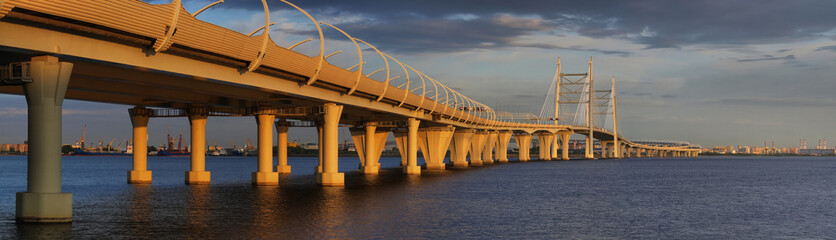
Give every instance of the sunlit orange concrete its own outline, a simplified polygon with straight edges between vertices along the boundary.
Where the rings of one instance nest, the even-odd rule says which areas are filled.
[[[518,161],[525,162],[530,160],[530,146],[532,138],[532,135],[528,133],[519,133],[514,135],[519,151]]]
[[[257,145],[258,149],[257,166],[258,171],[252,173],[252,184],[260,186],[263,185],[278,185],[279,181],[279,174],[273,170],[272,145],[273,136],[272,135],[275,116],[265,112],[255,115],[258,127]],[[261,109],[258,111],[270,111],[267,109]]]
[[[561,159],[564,160],[569,160],[569,147],[570,137],[572,133],[570,132],[560,132],[559,137],[560,135],[561,141]]]
[[[418,131],[419,145],[425,160],[427,170],[445,170],[446,166],[444,160],[446,156],[454,134],[455,128],[447,126],[449,127],[432,127],[420,128]]]
[[[467,168],[469,164],[468,163],[467,158],[473,137],[475,131],[471,129],[457,129],[455,131],[453,139],[450,146],[451,152],[451,161],[454,168]]]
[[[277,144],[277,152],[278,162],[274,170],[279,174],[291,174],[291,166],[288,165],[288,133],[289,125],[286,121],[282,120],[276,122],[277,136],[278,137]]]
[[[383,149],[385,148],[385,143],[388,137],[389,133],[388,131],[377,131],[377,123],[373,122],[366,122],[362,128],[352,128],[350,131],[357,152],[360,159],[360,171],[367,175],[377,175],[380,170],[380,166],[379,159]]]
[[[493,152],[494,148],[495,150],[497,143],[496,145],[498,135],[496,131],[489,131],[488,134],[487,140],[485,141],[484,146],[482,150],[482,158],[483,164],[492,164],[494,163]]]
[[[470,166],[479,166],[483,165],[482,157],[483,153],[483,149],[488,137],[488,133],[485,131],[476,131],[473,135],[470,146]]]
[[[191,139],[191,155],[190,160],[191,169],[192,170],[185,172],[185,183],[191,185],[198,185],[209,184],[211,179],[210,172],[205,171],[205,161],[206,149],[205,130],[207,119],[207,110],[203,107],[191,107],[189,110],[189,119],[191,127],[190,133]]]
[[[497,135],[497,148],[496,152],[497,156],[497,162],[502,163],[508,163],[507,150],[512,135],[512,131],[498,131]]]
[[[539,151],[538,155],[540,160],[544,160],[549,161],[552,159],[551,156],[551,147],[554,140],[554,136],[552,133],[548,132],[541,132],[537,134],[539,147]]]
[[[407,121],[408,130],[407,137],[407,150],[406,148],[407,162],[403,167],[403,173],[410,175],[421,175],[421,167],[417,165],[418,140],[418,132],[420,121],[414,118],[409,118]]]
[[[323,123],[324,121],[322,134],[323,138],[323,145],[319,148],[323,150],[322,173],[317,174],[317,181],[323,186],[345,186],[345,180],[344,173],[338,172],[338,128],[339,120],[344,106],[333,103],[327,103],[323,105],[324,108]]]
[[[147,170],[147,125],[150,118],[151,110],[140,106],[129,109],[130,117],[133,128],[133,135],[132,139],[133,143],[133,150],[132,157],[133,169],[128,171],[128,183],[133,184],[152,184],[152,172]]]

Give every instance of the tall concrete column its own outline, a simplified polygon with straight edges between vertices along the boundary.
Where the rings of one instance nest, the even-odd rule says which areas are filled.
[[[277,141],[277,152],[278,162],[275,169],[278,174],[291,174],[291,166],[288,165],[288,137],[289,123],[283,119],[275,123],[277,131],[278,140]]]
[[[408,130],[394,130],[393,133],[397,147],[399,151],[401,158],[400,166],[403,167],[407,166],[408,162],[408,155],[407,151],[408,143]]]
[[[591,136],[587,136],[585,140],[585,154],[584,158],[587,159],[594,159],[594,141],[592,137]]]
[[[377,122],[365,122],[363,128],[355,128],[349,129],[358,154],[360,159],[360,170],[367,175],[375,175],[379,173],[380,168],[379,159],[389,134],[389,131],[377,131]]]
[[[203,107],[194,106],[189,109],[189,120],[191,127],[190,131],[191,141],[191,170],[186,172],[185,173],[185,183],[191,185],[201,185],[210,183],[210,172],[205,171],[205,160],[206,150],[205,129],[208,113],[207,109]]]
[[[508,162],[507,151],[510,140],[512,135],[512,131],[499,131],[497,134],[497,147],[496,152],[497,158],[497,162],[502,163],[506,163]]]
[[[496,131],[490,131],[488,134],[487,140],[485,142],[484,146],[482,150],[482,158],[483,164],[493,164],[494,162],[492,151],[496,147],[496,143],[498,135],[497,135]]]
[[[551,147],[553,139],[553,134],[548,132],[542,132],[537,134],[538,140],[539,149],[538,158],[541,160],[551,161]]]
[[[407,121],[408,130],[407,139],[406,138],[407,144],[406,152],[407,158],[407,164],[403,166],[403,173],[410,175],[421,175],[421,168],[417,165],[418,137],[418,132],[420,121],[414,118],[409,118]]]
[[[560,136],[558,133],[554,133],[552,136],[553,141],[551,145],[551,150],[550,152],[551,158],[555,160],[560,159],[558,152],[559,147]]]
[[[72,194],[62,192],[61,171],[62,105],[67,86],[72,72],[73,63],[59,62],[57,57],[49,56],[40,56],[31,58],[30,67],[30,74],[32,81],[23,85],[28,107],[28,134],[29,148],[27,162],[27,192],[16,192],[16,220],[22,222],[72,222]]]
[[[128,171],[128,184],[151,184],[152,180],[152,172],[147,170],[147,126],[152,110],[140,106],[129,109],[129,112],[133,128],[133,146],[132,161],[133,169]]]
[[[524,132],[514,135],[516,141],[519,149],[519,152],[518,161],[524,162],[530,160],[530,146],[532,138],[532,135]]]
[[[599,142],[601,146],[601,158],[608,158],[610,157],[608,154],[609,150],[609,142],[607,141],[599,141]]]
[[[455,131],[453,139],[451,146],[451,159],[454,168],[464,168],[468,167],[467,157],[473,138],[475,131],[471,129],[462,129]],[[481,159],[478,164],[481,165]]]
[[[447,127],[432,127],[420,128],[418,131],[419,146],[425,160],[427,170],[443,170],[447,167],[444,162],[447,152],[453,138],[455,127],[449,126]]]
[[[470,166],[479,166],[483,165],[482,157],[483,153],[483,149],[488,137],[488,133],[484,131],[475,131],[472,138],[470,146]]]
[[[252,184],[257,186],[272,185],[278,185],[279,181],[279,174],[273,170],[273,160],[272,153],[273,127],[275,119],[275,108],[263,106],[258,109],[255,117],[258,125],[258,143],[257,172],[252,172]]]
[[[315,174],[319,174],[323,172],[323,161],[324,157],[323,142],[323,123],[319,120],[316,127],[317,133],[317,137],[318,159],[318,164],[315,168]]]
[[[322,173],[317,174],[317,182],[324,186],[344,186],[345,182],[344,173],[338,172],[338,132],[339,122],[343,108],[343,106],[332,103],[327,103],[323,105],[324,114],[322,115],[323,128],[322,134],[323,138],[323,144],[321,147],[323,154],[323,160]]]
[[[562,133],[560,134],[561,140],[561,159],[564,160],[569,160],[569,145],[570,137],[572,133]]]

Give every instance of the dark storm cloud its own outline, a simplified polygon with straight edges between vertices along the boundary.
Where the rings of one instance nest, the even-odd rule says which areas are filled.
[[[720,46],[787,42],[813,38],[836,27],[836,18],[832,11],[836,6],[836,1],[802,0],[795,1],[773,0],[756,1],[742,0],[716,1],[709,0],[695,1],[640,0],[564,1],[519,0],[515,1],[483,0],[460,1],[436,0],[410,1],[373,0],[359,1],[331,0],[297,1],[298,5],[319,17],[348,12],[368,16],[370,20],[341,27],[360,38],[371,40],[392,50],[411,51],[454,51],[490,47],[510,47],[517,36],[544,30],[569,30],[585,36],[600,38],[619,38],[643,44],[648,48],[674,48],[696,44],[706,44]],[[509,14],[515,16],[535,16],[542,19],[541,25],[509,25],[494,21],[499,14]],[[253,0],[226,1],[222,7],[261,10],[261,2]],[[466,14],[479,18],[473,19],[448,18],[456,14]],[[270,1],[272,9],[284,8],[279,1]]]
[[[796,59],[794,55],[789,55],[782,57],[775,57],[771,55],[765,55],[761,58],[739,59],[737,62],[751,62],[766,61],[783,60],[787,60],[787,61]]]

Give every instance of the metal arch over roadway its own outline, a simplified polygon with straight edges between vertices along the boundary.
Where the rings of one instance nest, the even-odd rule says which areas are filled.
[[[100,102],[170,108],[185,108],[194,103],[225,107],[251,107],[263,103],[283,104],[297,106],[316,106],[333,101],[347,107],[342,122],[415,118],[428,126],[452,126],[471,129],[520,131],[530,133],[540,131],[586,133],[588,128],[564,125],[519,123],[499,120],[496,112],[486,105],[475,101],[442,84],[431,77],[379,51],[387,65],[387,79],[382,83],[362,75],[362,52],[359,52],[359,70],[353,72],[328,63],[323,55],[325,40],[319,24],[326,24],[343,33],[358,45],[354,39],[340,29],[315,19],[299,7],[282,0],[303,13],[316,24],[320,40],[319,56],[310,57],[272,43],[269,34],[270,19],[267,3],[263,0],[265,19],[263,36],[249,36],[197,19],[186,11],[178,0],[162,5],[154,5],[139,1],[118,0],[99,2],[85,2],[0,0],[0,31],[5,36],[0,39],[0,61],[5,63],[23,61],[34,55],[54,55],[75,65],[65,98]],[[422,89],[420,94],[411,93],[409,78],[405,88],[389,86],[388,57],[401,65],[408,76],[407,68],[422,78],[422,85],[411,89]],[[626,146],[656,150],[693,151],[683,147],[661,147],[638,144],[619,137]],[[20,87],[1,86],[0,93],[24,94]],[[595,129],[595,138],[610,140],[613,134],[603,129]],[[457,106],[484,107],[486,112],[461,110]],[[428,88],[426,80],[433,84],[433,98],[427,98]],[[445,99],[441,103],[439,88],[444,91]]]

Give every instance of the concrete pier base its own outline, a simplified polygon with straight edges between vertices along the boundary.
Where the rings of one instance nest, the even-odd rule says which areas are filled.
[[[324,186],[337,187],[341,187],[345,185],[345,174],[340,172],[326,172],[318,174],[317,175],[317,181],[320,185]]]
[[[185,179],[186,179],[185,183],[188,185],[206,185],[210,184],[211,177],[211,173],[208,171],[188,171],[186,172],[185,173]]]
[[[284,174],[282,175],[289,174],[287,175],[291,174],[291,166],[287,165],[281,166],[283,165],[278,165],[275,167],[275,171],[279,174]]]
[[[21,222],[72,222],[72,194],[62,192],[62,167],[61,150],[62,128],[62,107],[63,101],[73,67],[73,63],[59,62],[55,56],[40,56],[31,58],[30,67],[30,75],[33,81],[23,84],[28,110],[28,128],[29,150],[27,158],[27,187],[26,192],[18,192],[16,196],[16,221]]]
[[[132,170],[128,171],[128,183],[133,184],[151,184],[152,182],[152,171],[142,170]]]
[[[16,220],[19,222],[46,223],[64,223],[72,221],[72,193],[41,193],[19,192],[16,195]]]
[[[419,166],[405,166],[401,169],[403,169],[403,173],[407,175],[420,175],[421,173],[421,167]]]
[[[279,183],[279,174],[276,172],[252,172],[252,184],[258,186],[265,186],[278,185]]]

